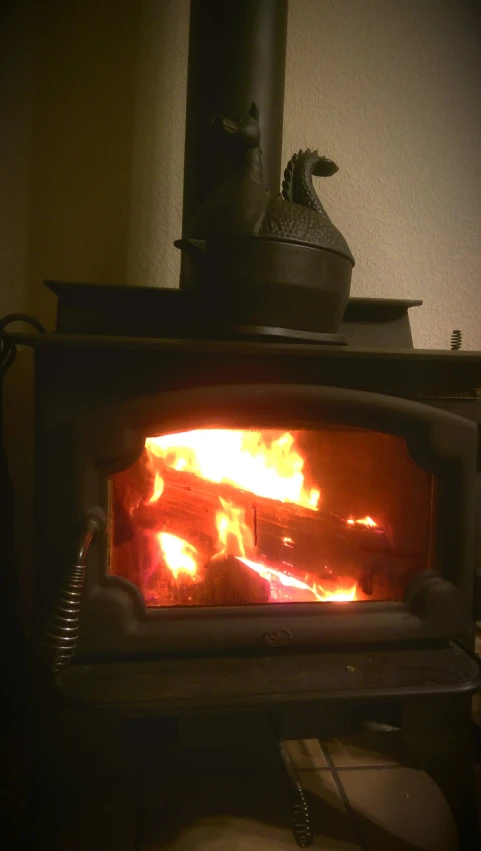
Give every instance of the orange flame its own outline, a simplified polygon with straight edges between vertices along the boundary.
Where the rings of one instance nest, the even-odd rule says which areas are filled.
[[[318,595],[318,599],[324,602],[347,602],[356,600],[358,596],[357,582],[353,584],[353,585],[347,588],[338,588],[333,591],[327,591],[317,584],[316,588]]]
[[[285,588],[297,589],[307,594],[301,596],[307,600],[327,602],[345,602],[355,600],[357,595],[357,585],[355,582],[350,588],[337,588],[333,591],[327,591],[321,586],[315,583],[310,585],[288,574],[271,567],[250,560],[245,558],[238,558],[241,562],[252,569],[269,582],[271,589],[271,599],[277,600],[286,599],[293,599],[280,589]]]
[[[164,486],[164,482],[162,478],[159,473],[156,473],[155,476],[153,493],[149,499],[146,504],[153,504],[159,499],[163,492]]]
[[[245,521],[245,517],[246,513],[244,509],[239,509],[231,503],[221,498],[219,498],[224,511],[216,514],[216,525],[220,542],[223,546],[221,554],[246,557],[246,547],[250,550],[253,546],[253,536],[251,531]]]
[[[354,520],[353,518],[349,518],[346,522],[350,525],[358,524],[363,525],[367,527],[373,528],[379,526],[371,517],[367,516],[366,517],[359,519]]]
[[[144,446],[153,455],[163,459],[167,466],[179,471],[191,472],[211,482],[231,484],[262,497],[297,504],[313,510],[317,509],[320,498],[320,491],[316,489],[306,490],[304,484],[304,458],[293,448],[294,436],[287,432],[268,442],[261,432],[223,429],[200,429],[183,433],[147,438]]]
[[[201,429],[183,433],[147,438],[145,446],[155,470],[155,459],[160,459],[164,465],[174,470],[188,472],[212,482],[230,484],[264,498],[295,504],[316,511],[320,500],[320,489],[306,489],[304,477],[304,460],[294,446],[294,436],[289,433],[232,430],[226,429]],[[220,508],[215,517],[215,531],[218,549],[213,558],[225,556],[235,557],[269,583],[271,601],[319,602],[345,602],[359,599],[359,591],[353,579],[338,577],[329,589],[317,583],[314,577],[304,575],[304,581],[287,572],[288,564],[275,567],[254,560],[256,555],[254,535],[246,520],[247,511],[219,496]],[[156,531],[153,536],[159,546],[163,561],[176,581],[181,574],[196,583],[200,580],[203,561],[200,554],[192,544],[174,534]],[[155,475],[153,490],[145,505],[156,504],[164,492],[164,479],[158,470]],[[378,527],[370,516],[358,519],[350,518],[345,522],[350,526]],[[285,547],[292,550],[296,542],[286,534],[281,540]]]
[[[166,564],[176,580],[180,572],[185,573],[194,578],[198,571],[198,554],[196,548],[184,540],[176,536],[169,533],[162,532],[156,534]]]
[[[219,538],[223,548],[220,554],[236,556],[242,563],[259,574],[263,578],[269,582],[271,593],[271,600],[293,599],[286,594],[285,589],[290,588],[306,593],[300,598],[315,601],[350,601],[356,599],[357,586],[355,582],[350,588],[337,587],[331,592],[313,582],[311,585],[285,572],[252,560],[246,557],[246,552],[253,549],[254,542],[252,533],[245,520],[246,511],[220,498],[221,503],[224,510],[217,513],[216,522]],[[291,538],[283,538],[284,542],[294,543]]]

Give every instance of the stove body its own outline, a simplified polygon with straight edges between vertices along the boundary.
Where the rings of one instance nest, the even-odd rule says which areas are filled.
[[[400,729],[414,765],[429,771],[452,806],[463,848],[471,848],[475,829],[475,803],[470,744],[470,703],[481,682],[480,667],[472,652],[479,599],[479,383],[481,356],[474,352],[432,352],[412,349],[406,303],[351,300],[341,331],[348,345],[208,340],[197,332],[186,293],[157,293],[136,337],[111,334],[109,298],[118,299],[115,287],[99,301],[94,287],[58,285],[59,309],[55,334],[16,338],[36,347],[36,530],[35,597],[39,641],[72,574],[78,520],[95,505],[108,515],[107,533],[92,543],[82,584],[74,590],[79,607],[73,658],[53,672],[49,687],[67,708],[94,709],[109,718],[139,719],[145,740],[192,745],[338,735],[377,723]],[[279,447],[286,463],[285,435],[290,435],[287,479],[302,470],[303,486],[287,496],[245,484],[251,458]],[[213,436],[208,455],[225,465],[235,454],[231,443],[223,450],[219,437],[248,436],[240,472],[219,478],[192,464],[191,434]],[[170,563],[164,540],[181,539],[180,562]],[[138,294],[125,289],[125,333]],[[272,456],[263,470],[280,472]],[[170,325],[177,336],[161,336]]]
[[[473,641],[479,427],[479,353],[413,351],[407,311],[415,302],[348,299],[354,257],[314,191],[312,176],[329,177],[338,169],[333,160],[310,149],[294,155],[285,169],[281,195],[277,195],[281,150],[287,11],[286,0],[245,0],[232,10],[219,0],[193,1],[190,21],[185,158],[180,290],[53,284],[59,298],[56,332],[36,339],[37,514],[36,607],[39,632],[48,619],[75,558],[75,523],[94,506],[107,517],[107,534],[92,544],[87,567],[77,564],[54,630],[75,651],[72,671],[101,662],[141,665],[154,658],[186,664],[170,706],[199,699],[194,658],[268,657],[274,668],[302,653],[305,666],[318,653],[341,647],[405,646],[411,650]],[[452,687],[453,668],[442,663],[443,677],[421,675],[415,687]],[[232,676],[238,700],[254,701],[259,693],[246,675]],[[269,692],[289,696],[289,676],[285,672]],[[308,698],[313,684],[306,681],[298,693]],[[370,689],[369,662],[362,683]],[[402,675],[387,685],[402,689]],[[474,397],[455,405],[460,394]]]
[[[195,680],[195,657],[280,656],[391,644],[421,649],[454,640],[472,646],[476,585],[479,401],[474,398],[480,358],[478,354],[278,343],[252,343],[182,339],[123,338],[62,332],[62,298],[57,333],[37,342],[37,540],[36,609],[41,630],[74,557],[75,524],[91,506],[101,506],[108,517],[108,533],[92,547],[82,591],[79,639],[75,662],[190,658]],[[353,322],[344,324],[349,334],[363,333],[358,304],[353,304]],[[226,471],[239,449],[234,442],[247,440],[238,473]],[[221,477],[201,470],[202,453],[222,467]],[[192,433],[204,441],[193,460],[193,448],[181,446]],[[380,305],[364,303],[363,309],[373,320]],[[371,335],[390,323],[371,321]],[[407,311],[399,306],[405,340]],[[266,482],[256,483],[259,462]],[[390,319],[395,329],[396,306],[392,303]],[[282,442],[291,436],[287,454]],[[178,548],[170,557],[167,544]]]
[[[37,636],[46,653],[47,670],[40,682],[39,715],[61,703],[69,727],[89,710],[100,710],[109,718],[162,720],[143,731],[171,743],[214,743],[330,736],[378,723],[401,729],[415,764],[429,771],[447,796],[457,822],[462,849],[472,849],[476,815],[469,741],[471,695],[481,687],[481,669],[473,653],[475,623],[480,606],[480,496],[481,352],[414,350],[406,311],[419,302],[348,298],[353,255],[276,229],[241,232],[195,232],[196,212],[231,177],[232,164],[213,154],[205,133],[206,119],[239,136],[248,116],[255,121],[257,170],[264,155],[265,187],[276,195],[280,166],[287,2],[247,0],[232,10],[218,0],[192,2],[187,112],[181,290],[50,284],[59,297],[57,327],[53,334],[14,336],[36,349],[36,533],[34,591]],[[79,522],[92,511],[107,518],[105,536],[86,534],[78,546]],[[334,162],[307,151],[331,170],[310,173],[332,175]],[[222,203],[214,220],[222,225]]]

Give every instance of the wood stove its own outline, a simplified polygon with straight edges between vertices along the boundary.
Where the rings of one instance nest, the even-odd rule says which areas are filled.
[[[413,349],[407,310],[420,303],[357,298],[346,302],[353,257],[330,221],[322,232],[335,248],[263,231],[233,235],[191,233],[189,218],[210,189],[198,164],[204,156],[202,116],[215,106],[222,84],[215,61],[209,63],[210,85],[196,94],[202,42],[213,34],[194,1],[185,168],[198,177],[185,188],[182,287],[179,291],[50,283],[59,298],[56,332],[38,336],[15,334],[15,341],[36,346],[36,534],[35,605],[37,628],[56,697],[125,717],[268,711],[279,740],[355,728],[360,716],[396,717],[420,766],[428,769],[449,798],[464,848],[473,848],[475,803],[469,752],[470,697],[481,685],[481,670],[473,652],[474,626],[479,606],[479,458],[481,353],[457,351],[425,351]],[[240,56],[244,57],[254,23],[262,19],[269,51],[246,51],[253,74],[235,75],[227,85],[226,108],[241,112],[254,97],[270,120],[264,128],[268,179],[277,173],[281,140],[271,129],[281,122],[286,3],[239,3],[245,14],[234,38]],[[225,132],[242,133],[244,119],[222,119]],[[222,41],[226,25],[224,4],[215,2]],[[260,111],[253,103],[247,121],[257,123]],[[335,166],[316,154],[316,169]],[[265,74],[266,54],[279,78]],[[271,223],[283,219],[277,207]]]
[[[449,799],[466,848],[472,848],[474,799],[469,751],[470,697],[481,685],[480,666],[471,652],[480,594],[475,563],[479,548],[479,352],[434,352],[412,349],[407,303],[352,299],[340,330],[348,345],[209,340],[191,331],[167,339],[161,332],[193,314],[190,293],[151,292],[159,310],[145,316],[146,336],[115,336],[108,333],[112,306],[121,291],[114,287],[100,298],[96,286],[52,284],[60,298],[56,333],[15,337],[36,347],[37,463],[36,619],[57,693],[80,706],[93,706],[119,717],[162,716],[170,719],[198,713],[268,712],[280,739],[315,736],[354,728],[364,716],[396,718],[412,745],[414,763],[430,771]],[[86,568],[73,567],[86,554],[84,533],[78,549],[78,522],[95,508],[107,517],[107,530],[90,545]],[[145,294],[123,288],[126,323]],[[151,337],[153,321],[159,322],[159,336]],[[400,347],[385,347],[387,335]],[[355,345],[370,336],[371,347]]]
[[[39,454],[46,460],[39,493],[40,564],[49,564],[48,577],[43,567],[38,580],[39,611],[47,615],[72,556],[73,523],[93,506],[100,506],[108,518],[108,533],[91,555],[85,583],[78,654],[82,656],[260,651],[276,645],[317,648],[362,641],[412,641],[471,638],[473,622],[473,576],[477,427],[472,421],[418,402],[371,391],[368,366],[362,391],[351,377],[356,361],[361,377],[367,353],[337,350],[344,386],[327,386],[322,375],[336,359],[336,351],[313,347],[261,345],[253,347],[242,344],[189,342],[124,343],[121,349],[90,344],[38,350],[41,394]],[[382,366],[389,382],[389,361]]]

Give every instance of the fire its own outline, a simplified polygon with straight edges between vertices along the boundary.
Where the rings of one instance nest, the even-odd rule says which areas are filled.
[[[306,593],[297,596],[302,600],[323,601],[350,601],[356,599],[357,586],[355,582],[350,588],[337,588],[332,591],[328,591],[314,582],[310,585],[284,571],[263,564],[246,557],[246,553],[253,550],[254,542],[252,533],[246,522],[246,510],[238,508],[227,501],[220,498],[223,511],[218,512],[216,518],[216,524],[222,549],[219,555],[232,555],[236,557],[244,564],[269,582],[271,593],[271,600],[278,600],[293,599],[287,594],[285,589],[294,589]],[[285,537],[283,543],[294,543],[291,538]]]
[[[317,592],[321,595],[317,598],[325,602],[347,602],[356,600],[358,592],[357,583],[355,583],[348,588],[339,588],[333,591],[325,591],[321,586],[317,585]]]
[[[318,597],[314,589],[304,582],[288,574],[269,566],[244,558],[239,558],[240,561],[269,582],[271,593],[271,600],[278,601],[285,599],[292,599],[292,597],[286,589],[293,589],[303,592],[308,592],[303,595],[307,600],[315,601]]]
[[[154,487],[153,492],[151,496],[147,502],[147,504],[153,504],[159,499],[163,492],[164,486],[164,482],[160,474],[158,472],[155,474]]]
[[[366,517],[359,519],[354,520],[352,517],[347,520],[347,524],[351,525],[358,524],[363,525],[367,527],[374,528],[378,526],[378,525],[371,517],[367,516]]]
[[[252,533],[245,521],[245,510],[238,508],[228,501],[219,498],[223,511],[218,512],[216,518],[216,525],[220,542],[223,546],[220,554],[246,557],[246,547],[248,550],[252,549],[254,543]]]
[[[350,602],[364,597],[353,577],[332,576],[319,582],[319,576],[305,573],[296,576],[296,554],[303,550],[295,538],[296,523],[317,525],[317,517],[310,514],[319,510],[321,491],[314,481],[312,488],[306,485],[305,460],[296,446],[294,434],[278,431],[247,431],[224,429],[200,429],[187,432],[147,438],[145,443],[149,475],[149,488],[143,502],[152,556],[151,563],[152,571],[167,568],[174,580],[187,580],[201,589],[208,580],[209,564],[224,559],[228,578],[231,570],[235,584],[235,558],[267,582],[269,602]],[[181,473],[189,473],[212,483],[232,486],[263,499],[294,504],[309,511],[297,513],[295,522],[285,521],[285,509],[275,509],[284,512],[278,535],[283,555],[273,548],[271,556],[260,556],[257,547],[257,508],[254,499],[251,508],[243,495],[241,508],[235,498],[224,498],[214,489],[204,491],[182,476],[179,492],[176,473],[167,473],[167,469]],[[338,523],[370,529],[379,525],[369,516],[361,518],[338,519]],[[173,532],[189,528],[199,548]],[[172,531],[157,531],[167,527]]]
[[[179,537],[169,533],[162,532],[157,534],[157,539],[166,564],[169,569],[177,580],[179,572],[185,573],[194,578],[197,573],[199,568],[197,551],[195,547]]]
[[[287,432],[274,439],[267,440],[261,432],[223,429],[201,429],[182,433],[146,438],[146,449],[152,455],[163,460],[167,466],[179,471],[191,472],[211,482],[230,484],[261,497],[293,503],[315,511],[318,507],[321,492],[314,488],[308,491],[304,483],[304,459],[294,447],[294,436]]]
[[[337,588],[332,591],[327,591],[320,585],[313,582],[309,584],[289,574],[270,566],[258,563],[244,556],[244,543],[242,539],[243,530],[248,530],[242,517],[244,512],[227,503],[224,507],[227,513],[219,512],[217,519],[220,540],[224,549],[217,555],[234,555],[245,565],[257,573],[270,584],[270,601],[275,602],[291,601],[306,602],[344,602],[356,600],[357,583],[348,588]],[[194,581],[199,572],[199,555],[195,547],[177,536],[167,533],[156,533],[165,563],[174,577],[178,579],[180,573],[188,574]],[[241,550],[240,555],[232,550]]]
[[[326,590],[316,583],[310,585],[289,574],[284,573],[272,567],[257,563],[245,558],[238,559],[269,582],[271,590],[271,600],[293,599],[281,589],[286,588],[296,589],[304,593],[301,600],[328,602],[344,602],[356,600],[357,583],[346,589],[339,588],[331,592]]]

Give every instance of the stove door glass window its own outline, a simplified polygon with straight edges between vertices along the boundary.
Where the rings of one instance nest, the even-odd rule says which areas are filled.
[[[110,477],[110,574],[124,577],[139,587],[148,607],[183,606],[232,606],[307,602],[320,604],[335,601],[401,600],[410,581],[417,573],[433,565],[435,502],[435,477],[413,461],[403,438],[366,430],[338,426],[288,432],[278,429],[248,430],[204,429],[147,438],[142,456],[131,468]]]

